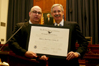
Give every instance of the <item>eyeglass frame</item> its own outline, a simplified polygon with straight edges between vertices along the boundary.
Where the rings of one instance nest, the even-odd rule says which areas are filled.
[[[38,12],[34,10],[35,11],[31,11],[32,13],[39,14],[39,15],[43,13],[42,12]]]

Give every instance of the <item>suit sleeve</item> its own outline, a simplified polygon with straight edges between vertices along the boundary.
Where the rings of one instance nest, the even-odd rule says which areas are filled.
[[[9,42],[9,48],[16,54],[20,55],[24,55],[26,53],[26,49],[25,49],[22,47],[23,43],[23,38],[21,28]],[[14,33],[19,29],[22,24],[17,24],[15,27],[15,29],[13,33]]]
[[[79,46],[76,52],[79,52],[81,56],[82,58],[85,53],[87,49],[88,43],[84,36],[83,35],[80,30],[80,28],[78,24],[77,23],[75,29],[76,27],[76,37],[78,41]]]

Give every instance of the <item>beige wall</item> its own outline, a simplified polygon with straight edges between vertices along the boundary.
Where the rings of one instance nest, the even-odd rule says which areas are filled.
[[[7,22],[8,9],[8,4],[9,0],[0,0],[0,40],[3,45],[6,41],[6,34]],[[5,23],[5,26],[1,26],[1,22]],[[4,41],[1,41],[2,38]]]
[[[1,0],[0,1],[0,16],[1,14]],[[1,15],[0,17],[0,21],[1,23]],[[2,24],[0,24],[0,25],[1,25]]]

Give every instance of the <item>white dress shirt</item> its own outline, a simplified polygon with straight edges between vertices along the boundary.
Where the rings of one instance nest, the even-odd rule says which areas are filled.
[[[59,26],[59,25],[64,26],[64,19],[62,19],[62,21],[58,24],[57,24],[55,21],[54,26],[58,25]]]

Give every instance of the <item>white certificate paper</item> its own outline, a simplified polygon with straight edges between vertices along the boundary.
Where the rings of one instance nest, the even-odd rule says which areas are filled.
[[[65,28],[57,28],[49,27],[35,26],[31,26],[31,28],[30,37],[28,50],[31,51],[36,52],[34,53],[45,54],[59,56],[67,56],[68,50],[69,36],[69,29]]]

